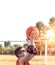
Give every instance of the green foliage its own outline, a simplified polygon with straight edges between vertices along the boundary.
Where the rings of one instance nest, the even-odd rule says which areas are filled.
[[[50,18],[49,24],[54,30],[55,28],[55,17],[51,17],[53,18]]]
[[[40,21],[36,23],[36,26],[40,31],[41,27],[45,26],[44,25],[42,21]]]
[[[0,44],[0,49],[2,46],[2,44]]]
[[[5,41],[4,43],[4,47],[10,46],[10,44],[11,46],[10,41]]]
[[[8,47],[4,47],[3,55],[4,54],[14,54],[14,51],[13,46],[6,46]]]
[[[0,48],[0,54],[2,54],[2,48]]]
[[[13,47],[10,43],[10,41],[6,41],[4,42],[4,46],[3,48],[1,44],[0,47],[0,54],[14,54],[14,50],[22,45],[17,44],[14,44]]]
[[[28,45],[27,43],[26,43],[22,46],[26,49]]]
[[[13,45],[14,49],[15,49],[19,47],[21,47],[21,45],[19,44],[15,44]]]

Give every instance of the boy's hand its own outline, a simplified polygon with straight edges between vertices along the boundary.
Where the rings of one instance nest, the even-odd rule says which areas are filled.
[[[29,37],[30,41],[31,41],[31,45],[35,44],[34,43],[34,37],[36,33],[35,31],[32,31]]]

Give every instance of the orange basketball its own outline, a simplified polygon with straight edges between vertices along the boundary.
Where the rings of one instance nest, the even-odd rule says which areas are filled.
[[[39,31],[35,26],[31,26],[27,28],[26,33],[27,38],[29,39],[29,37],[32,31],[35,31],[37,33],[34,35],[34,39],[40,38],[39,37]]]

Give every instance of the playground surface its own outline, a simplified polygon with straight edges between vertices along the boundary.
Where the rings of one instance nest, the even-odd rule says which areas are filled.
[[[30,65],[55,65],[55,56],[47,56],[47,64],[45,61],[45,56],[36,56],[28,62],[30,62]],[[12,55],[0,55],[0,65],[16,65],[16,60],[17,60],[16,56]]]

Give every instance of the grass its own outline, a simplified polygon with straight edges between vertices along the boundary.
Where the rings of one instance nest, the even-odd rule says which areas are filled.
[[[45,56],[36,56],[28,62],[30,62],[30,65],[55,65],[55,56],[48,56],[47,64],[45,64]],[[17,60],[16,56],[12,55],[0,55],[0,65],[16,65],[16,60]]]

